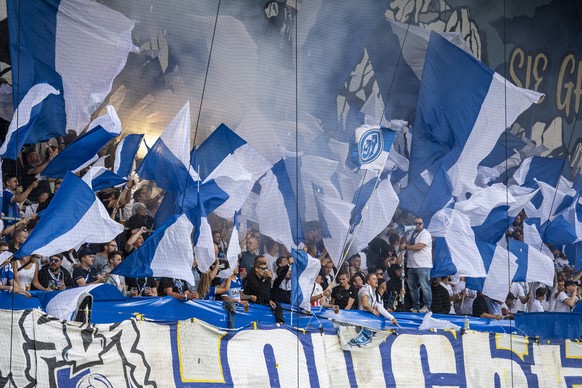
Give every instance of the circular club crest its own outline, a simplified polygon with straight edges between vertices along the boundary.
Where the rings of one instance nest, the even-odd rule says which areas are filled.
[[[112,383],[104,375],[95,373],[90,374],[83,376],[79,382],[77,383],[76,388],[113,388]]]
[[[367,164],[372,162],[378,158],[383,148],[383,139],[381,130],[378,128],[374,128],[368,130],[362,135],[358,144],[358,153],[361,164]]]

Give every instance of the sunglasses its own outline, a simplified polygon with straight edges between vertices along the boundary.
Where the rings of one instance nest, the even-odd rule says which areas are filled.
[[[54,258],[49,258],[49,263],[59,263],[60,261],[60,259]]]
[[[267,270],[267,267],[265,266],[263,267],[258,267],[256,268],[260,269],[264,271]]]
[[[424,223],[422,222],[415,222],[416,225],[421,225]]]

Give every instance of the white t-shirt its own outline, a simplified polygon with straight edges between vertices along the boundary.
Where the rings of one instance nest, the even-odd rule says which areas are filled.
[[[520,298],[526,296],[524,287],[522,283],[515,283],[515,282],[511,284],[510,292],[511,292],[516,298],[514,306],[511,310],[512,313],[516,313],[519,311],[527,311],[527,306],[522,303],[521,302]]]
[[[539,300],[535,299],[534,299],[531,304],[530,311],[528,312],[544,312],[544,309],[541,302]]]
[[[374,295],[375,297],[374,292],[369,284],[366,284],[359,289],[358,296],[358,306],[359,310],[361,310],[365,311],[362,301],[364,295],[368,296],[368,304],[372,307],[374,307],[376,301]]]
[[[557,298],[556,303],[554,308],[554,312],[571,312],[571,307],[564,303],[564,300],[570,298],[567,294],[566,292],[560,292],[560,293]],[[575,298],[575,303],[579,302],[577,297],[575,297]]]
[[[433,268],[432,253],[432,239],[430,233],[427,229],[423,229],[417,234],[415,230],[411,235],[411,239],[409,245],[413,245],[419,243],[425,243],[425,247],[418,251],[408,251],[408,268]]]
[[[323,289],[321,285],[317,283],[315,283],[314,286],[311,296],[323,295]],[[320,300],[321,302],[321,299],[311,303],[312,306],[319,306],[321,305]]]

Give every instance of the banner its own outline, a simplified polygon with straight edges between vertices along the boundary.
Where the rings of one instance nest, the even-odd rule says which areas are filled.
[[[377,346],[361,351],[344,351],[335,330],[315,331],[296,330],[288,326],[252,324],[240,330],[224,331],[198,320],[191,320],[168,324],[161,324],[133,319],[114,324],[89,325],[58,320],[37,310],[16,311],[0,310],[0,335],[3,350],[0,354],[0,376],[9,376],[11,386],[68,387],[115,387],[128,386],[161,387],[171,386],[186,387],[287,387],[305,386],[318,387],[379,386],[402,387],[449,386],[473,387],[514,386],[571,386],[582,383],[582,343],[565,340],[540,340],[514,335],[477,332],[399,330],[382,332],[384,338]]]

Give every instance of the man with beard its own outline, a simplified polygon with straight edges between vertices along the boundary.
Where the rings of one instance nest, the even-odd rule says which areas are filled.
[[[55,255],[52,255],[49,259],[48,265],[43,266],[38,273],[38,280],[43,287],[52,289],[53,290],[62,290],[66,288],[71,288],[75,286],[71,276],[67,270],[61,267],[63,257],[59,254]]]

